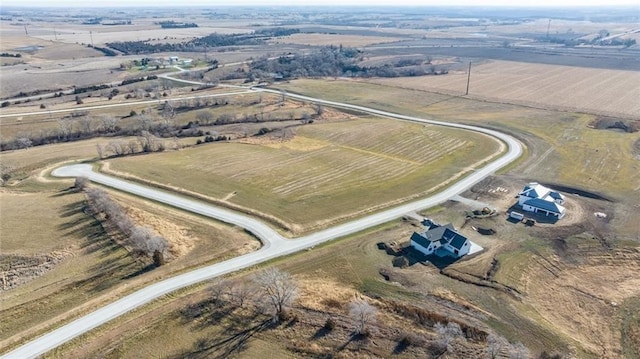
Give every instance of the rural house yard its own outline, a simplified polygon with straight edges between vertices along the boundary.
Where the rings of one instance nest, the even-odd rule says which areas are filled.
[[[244,358],[619,359],[640,359],[640,35],[637,0],[618,0],[591,6],[568,6],[569,0],[493,6],[499,0],[486,0],[461,7],[441,6],[426,0],[410,7],[393,4],[298,6],[215,4],[152,4],[137,0],[92,4],[58,0],[59,9],[45,0],[3,0],[0,15],[0,358]],[[275,278],[286,295],[278,299],[269,294]],[[425,219],[448,227],[428,229]]]

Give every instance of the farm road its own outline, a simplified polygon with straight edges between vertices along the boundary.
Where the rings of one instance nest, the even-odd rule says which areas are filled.
[[[225,209],[149,187],[133,183],[109,176],[93,172],[89,165],[72,165],[59,168],[53,171],[53,175],[63,177],[86,176],[92,181],[117,189],[246,228],[263,242],[263,247],[257,251],[219,263],[191,271],[150,285],[23,345],[14,350],[3,355],[2,358],[32,358],[47,352],[66,342],[122,315],[173,291],[279,257],[313,247],[321,243],[359,232],[366,229],[401,217],[406,214],[435,206],[463,192],[497,170],[507,165],[519,157],[522,152],[522,146],[515,138],[497,131],[472,126],[434,121],[387,112],[365,107],[293,94],[286,94],[290,97],[334,107],[350,109],[390,118],[450,127],[482,133],[503,141],[508,147],[508,151],[501,156],[440,192],[429,197],[386,210],[295,239],[287,239],[259,220]],[[260,88],[251,90],[281,94],[280,91]]]
[[[245,88],[242,91],[240,87],[232,87],[240,90],[236,91],[222,93],[203,95],[173,97],[170,99],[144,100],[132,102],[128,102],[111,104],[79,107],[66,109],[50,110],[20,113],[8,113],[0,114],[0,118],[25,116],[40,115],[46,115],[58,113],[63,113],[88,110],[92,110],[136,105],[145,104],[161,104],[166,101],[185,100],[191,99],[210,98],[228,96],[242,94],[252,92]],[[181,80],[183,82],[202,85],[202,83],[196,83],[191,81]],[[230,88],[233,86],[225,86]]]

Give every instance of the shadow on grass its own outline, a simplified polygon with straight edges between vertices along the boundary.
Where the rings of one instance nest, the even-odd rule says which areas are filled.
[[[196,341],[192,350],[175,356],[172,358],[190,358],[194,359],[205,358],[227,358],[233,354],[239,353],[247,348],[248,342],[254,335],[268,328],[272,325],[271,319],[267,319],[249,327],[246,326],[240,330],[229,332],[228,336],[221,338],[212,339],[206,338],[202,338]]]
[[[445,256],[441,257],[435,254],[427,255],[423,254],[422,252],[418,251],[411,247],[407,247],[404,251],[404,255],[407,259],[409,263],[409,267],[417,263],[429,263],[433,265],[437,268],[441,270],[446,268],[460,259],[449,256]]]
[[[77,194],[80,192],[73,186],[71,186],[60,190],[56,193],[51,196],[52,197],[61,197],[72,194]]]
[[[315,340],[323,338],[330,334],[332,330],[330,330],[323,326],[317,330],[311,338],[313,340]]]
[[[336,352],[340,352],[346,349],[350,344],[355,343],[358,345],[356,346],[362,347],[369,343],[369,336],[362,334],[357,333],[353,333],[348,337],[347,341],[342,344],[338,347],[336,348]]]
[[[138,270],[123,277],[121,278],[124,280],[128,280],[149,272],[156,268],[157,268],[157,264],[152,263],[148,265],[143,267]]]

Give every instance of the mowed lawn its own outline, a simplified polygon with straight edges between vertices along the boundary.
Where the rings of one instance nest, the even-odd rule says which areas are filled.
[[[313,124],[297,128],[295,139],[285,142],[270,141],[263,144],[216,143],[180,151],[141,156],[119,158],[111,161],[111,169],[150,180],[196,192],[272,215],[290,223],[312,227],[396,203],[400,199],[406,199],[425,194],[442,185],[460,172],[469,171],[469,167],[496,154],[501,147],[497,141],[486,136],[470,132],[384,119],[366,118],[362,119]]]

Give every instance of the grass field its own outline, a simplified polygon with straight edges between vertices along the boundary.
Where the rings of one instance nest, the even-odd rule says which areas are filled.
[[[248,329],[251,325],[243,311],[224,309],[203,312],[196,319],[184,320],[185,309],[213,296],[211,292],[201,287],[133,314],[81,340],[83,346],[72,345],[52,353],[49,357],[86,357],[101,353],[109,357],[133,358],[143,352],[145,356],[167,355],[200,357],[217,356],[256,358],[266,355],[282,357],[296,356],[294,343],[305,342],[317,352],[349,357],[350,345],[340,330],[322,336],[314,335],[328,317],[341,318],[346,312],[346,303],[355,298],[364,296],[381,308],[378,320],[379,333],[374,335],[374,344],[360,344],[372,357],[389,357],[393,349],[394,334],[385,336],[390,327],[397,331],[413,330],[413,322],[390,315],[374,298],[391,299],[424,307],[450,318],[495,332],[513,342],[521,341],[536,355],[542,351],[564,353],[570,357],[591,358],[619,358],[621,333],[630,333],[622,342],[629,354],[637,343],[636,316],[624,314],[637,308],[638,280],[624,274],[635,270],[640,252],[632,247],[619,247],[609,251],[583,233],[568,240],[568,250],[559,256],[549,232],[510,223],[501,216],[477,221],[498,228],[499,236],[481,237],[467,226],[462,232],[489,249],[482,254],[451,266],[448,271],[483,276],[494,257],[500,261],[493,280],[516,287],[522,295],[518,299],[497,290],[462,282],[443,275],[435,267],[416,264],[404,269],[394,268],[391,263],[393,257],[376,248],[376,242],[406,241],[416,228],[409,222],[396,222],[277,261],[275,265],[295,276],[300,286],[300,299],[295,307],[297,322],[251,333]],[[439,222],[451,220],[460,227],[465,206],[448,204],[428,212],[429,216]],[[483,355],[476,342],[465,348],[458,342],[454,357],[475,358]],[[392,354],[399,358],[424,356],[423,346]],[[432,337],[430,326],[423,326],[415,332]],[[246,272],[236,280],[247,283]],[[575,317],[576,305],[583,315]],[[615,300],[623,306],[610,305]],[[386,281],[381,273],[390,277]]]
[[[594,119],[594,115],[538,109],[507,104],[481,101],[423,91],[351,81],[296,80],[280,87],[289,91],[388,110],[447,121],[479,124],[498,128],[515,134],[525,142],[532,154],[532,160],[524,163],[513,171],[520,173],[527,179],[578,187],[623,199],[640,198],[640,162],[633,158],[633,145],[640,137],[640,133],[624,133],[588,128],[589,123]]]
[[[583,112],[608,114],[626,117],[640,117],[640,104],[637,100],[639,94],[640,72],[586,68],[502,61],[492,61],[472,67],[469,93],[471,97],[501,102],[515,103],[550,108],[567,109]],[[464,94],[467,80],[467,72],[451,72],[445,76],[428,76],[408,78],[378,79],[373,82],[393,86],[422,90],[440,91],[456,95]]]
[[[276,38],[271,41],[275,43],[321,46],[327,46],[331,45],[335,46],[360,47],[375,44],[394,42],[405,40],[399,37],[398,38],[383,36],[369,36],[353,35],[331,34],[317,34],[299,33],[283,37]]]
[[[447,183],[452,177],[494,154],[500,148],[497,142],[483,135],[383,119],[363,119],[313,124],[297,128],[295,137],[291,141],[281,142],[277,139],[260,144],[220,143],[174,152],[140,157],[118,158],[110,161],[111,169],[172,186],[179,187],[275,216],[291,224],[294,232],[317,227],[359,213],[367,212],[427,193]]]
[[[0,304],[3,320],[0,326],[0,347],[6,347],[36,334],[50,326],[97,307],[145,284],[198,265],[221,260],[254,250],[259,246],[258,242],[241,230],[175,210],[152,204],[130,196],[114,194],[114,198],[123,204],[135,221],[153,228],[171,243],[169,264],[149,271],[150,259],[137,258],[115,243],[97,221],[83,213],[84,195],[73,192],[50,191],[32,194],[0,192],[0,211],[2,215],[0,230],[3,234],[1,263],[4,278],[7,267],[21,267],[34,258],[41,258],[46,255],[57,257],[59,261],[25,269],[22,278],[30,280],[9,291],[2,290]]]

